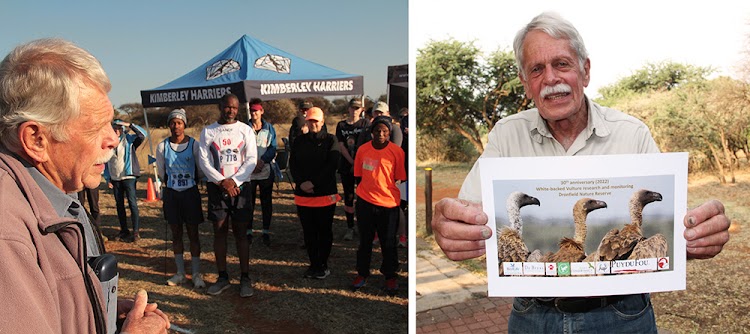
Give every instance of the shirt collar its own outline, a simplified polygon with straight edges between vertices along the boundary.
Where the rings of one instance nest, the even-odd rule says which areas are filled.
[[[610,134],[610,131],[606,125],[599,105],[593,102],[586,96],[584,96],[588,112],[588,123],[582,132],[588,140],[594,133],[601,138]],[[554,138],[549,130],[545,121],[541,116],[537,109],[535,125],[531,128],[531,135],[538,143],[542,143],[542,137]]]
[[[50,202],[53,208],[59,217],[77,218],[80,213],[81,206],[77,199],[77,193],[66,194],[53,184],[33,166],[23,159],[19,159],[23,164],[27,171],[35,181]]]

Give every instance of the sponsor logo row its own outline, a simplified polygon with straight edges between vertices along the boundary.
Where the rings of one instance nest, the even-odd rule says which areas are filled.
[[[632,260],[605,261],[597,262],[502,262],[504,276],[583,276],[604,275],[647,272],[661,271],[670,269],[669,257],[662,257],[660,258],[652,258]]]

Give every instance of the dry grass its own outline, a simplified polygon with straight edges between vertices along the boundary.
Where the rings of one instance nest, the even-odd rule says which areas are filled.
[[[308,264],[306,251],[299,248],[301,241],[301,227],[297,219],[289,182],[281,182],[281,190],[274,189],[274,214],[271,227],[273,244],[267,248],[258,237],[251,247],[251,259],[250,274],[254,281],[255,295],[249,298],[239,298],[239,266],[232,237],[229,238],[228,270],[234,286],[219,296],[208,296],[205,291],[193,289],[191,282],[175,288],[164,285],[175,269],[170,244],[161,210],[161,202],[145,203],[139,200],[142,239],[137,245],[113,241],[107,241],[107,250],[118,255],[120,274],[120,296],[130,296],[140,289],[148,290],[151,301],[157,302],[175,324],[198,333],[387,333],[407,331],[408,307],[408,293],[407,252],[403,249],[398,252],[402,271],[399,275],[400,291],[396,297],[388,297],[383,290],[384,278],[377,270],[381,260],[379,248],[375,248],[373,254],[373,274],[365,287],[358,292],[350,292],[348,287],[355,275],[357,241],[341,241],[346,226],[342,206],[338,205],[334,223],[334,245],[330,260],[331,276],[324,280],[303,279],[302,274]],[[209,222],[200,225],[202,253],[201,267],[209,287],[217,278],[213,250],[213,232]],[[119,232],[113,198],[110,191],[101,191],[101,202],[103,233],[111,238]],[[142,177],[138,185],[140,199],[145,198],[146,178]],[[260,235],[260,208],[256,208],[255,220],[256,236]],[[190,273],[190,261],[186,260],[186,270]],[[186,259],[191,255],[186,250]]]
[[[750,261],[750,227],[747,226],[750,221],[750,170],[746,167],[737,173],[737,184],[721,185],[715,176],[707,174],[690,176],[688,184],[688,207],[692,208],[711,199],[719,199],[724,205],[732,224],[730,228],[730,241],[725,246],[721,254],[713,259],[687,261],[687,290],[665,293],[654,293],[652,297],[659,329],[666,330],[673,333],[750,333],[750,305],[745,297],[750,293],[750,279],[747,274],[747,265]],[[443,197],[457,194],[464,176],[470,170],[471,164],[442,166],[437,164],[433,172],[433,204]],[[417,218],[418,234],[424,235],[425,215],[423,172],[418,171]],[[461,265],[484,276],[486,266],[483,257],[478,259],[464,261]],[[434,243],[432,237],[426,239]]]
[[[747,301],[746,297],[750,291],[750,280],[747,274],[747,265],[750,261],[750,231],[747,227],[750,217],[750,172],[744,170],[738,173],[737,183],[732,185],[720,185],[715,176],[690,177],[688,206],[693,207],[711,199],[719,199],[725,206],[727,214],[731,221],[730,240],[725,246],[721,254],[713,259],[689,261],[687,267],[687,290],[675,292],[653,294],[652,298],[654,303],[658,326],[676,333],[750,333],[750,318],[746,316],[750,311],[750,305]]]

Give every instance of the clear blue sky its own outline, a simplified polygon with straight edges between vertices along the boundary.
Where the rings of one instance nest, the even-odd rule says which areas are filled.
[[[112,82],[111,101],[117,107],[125,103],[140,102],[139,91],[157,87],[179,77],[213,57],[245,34],[252,36],[289,53],[344,72],[363,75],[365,94],[375,99],[386,92],[387,66],[408,63],[408,23],[407,0],[352,1],[340,0],[304,1],[300,0],[258,1],[223,0],[219,1],[144,1],[140,0],[116,1],[13,1],[3,1],[0,11],[0,58],[4,56],[17,45],[35,39],[46,37],[58,37],[70,40],[89,51],[101,61]]]

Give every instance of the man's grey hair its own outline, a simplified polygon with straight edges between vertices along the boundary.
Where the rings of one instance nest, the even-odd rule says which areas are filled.
[[[66,40],[58,39],[39,39],[16,47],[0,63],[0,143],[12,150],[20,147],[17,131],[19,126],[26,121],[35,121],[48,129],[56,141],[68,141],[66,126],[80,115],[80,92],[86,88],[95,88],[107,93],[111,88],[110,82],[99,61],[87,51]]]
[[[514,52],[519,72],[525,80],[526,76],[523,66],[523,44],[528,33],[533,30],[539,30],[544,32],[555,39],[568,39],[571,48],[577,55],[580,69],[583,71],[585,62],[588,57],[588,53],[582,38],[576,28],[568,21],[563,18],[558,14],[553,12],[544,12],[536,17],[517,33],[514,42]]]

